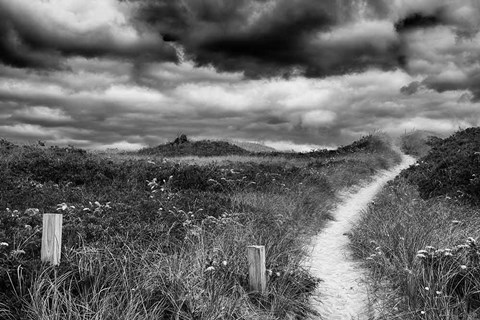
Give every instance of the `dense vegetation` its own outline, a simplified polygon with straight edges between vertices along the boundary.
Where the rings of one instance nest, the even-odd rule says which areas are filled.
[[[383,139],[370,135],[344,153],[296,155],[250,158],[243,162],[231,162],[227,156],[222,162],[180,163],[156,156],[130,158],[118,156],[97,155],[75,148],[16,146],[4,140],[0,143],[0,310],[0,318],[15,319],[270,319],[302,318],[312,313],[308,300],[318,280],[311,277],[301,264],[305,254],[304,247],[310,237],[320,229],[335,199],[336,191],[368,178],[378,169],[385,169],[400,160]],[[41,218],[46,211],[64,214],[62,263],[55,269],[40,263]],[[246,245],[265,244],[269,277],[267,294],[261,295],[249,292],[247,282]]]
[[[468,203],[475,204],[480,204],[480,128],[471,128],[458,132],[450,137],[436,143],[428,154],[420,159],[417,166],[411,168],[405,171],[403,175],[409,182],[417,186],[421,196],[426,199],[438,196],[449,196]]]
[[[428,154],[421,158],[385,189],[370,207],[352,233],[353,249],[358,257],[364,259],[366,265],[370,270],[371,279],[375,285],[378,300],[376,306],[380,319],[477,319],[480,315],[480,251],[476,241],[480,235],[480,185],[478,177],[480,173],[480,128],[470,128],[456,133],[447,139],[435,142]]]

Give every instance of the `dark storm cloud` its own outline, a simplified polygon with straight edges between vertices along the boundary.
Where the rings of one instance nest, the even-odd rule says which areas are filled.
[[[400,20],[395,23],[395,28],[398,32],[402,32],[413,29],[419,28],[423,28],[432,27],[437,25],[442,24],[442,20],[439,16],[439,13],[431,15],[424,15],[421,13],[414,13]]]
[[[430,76],[426,78],[423,82],[426,86],[439,92],[442,92],[454,90],[469,90],[472,95],[471,100],[476,102],[480,101],[480,69],[477,68],[467,73],[464,78],[460,79],[453,79],[443,78],[439,76]]]
[[[420,3],[415,9],[408,11],[395,22],[395,28],[397,32],[402,33],[411,31],[439,26],[449,26],[459,37],[470,37],[479,31],[479,26],[480,2],[465,0],[453,1],[451,2],[439,0],[441,1]]]
[[[327,0],[321,1],[299,0],[250,0],[228,1],[205,0],[201,1],[186,0],[182,1],[140,1],[141,5],[139,20],[153,27],[168,40],[177,42],[185,48],[188,55],[199,65],[213,64],[217,69],[227,71],[243,71],[247,76],[254,77],[285,75],[300,72],[310,77],[315,77],[363,70],[369,67],[377,67],[390,69],[398,65],[402,58],[399,54],[398,42],[394,34],[388,39],[382,38],[379,46],[372,41],[358,41],[354,38],[336,43],[319,38],[354,20],[358,10],[359,1],[345,0],[341,1]],[[388,7],[381,1],[370,1],[368,9],[379,16],[385,16]],[[371,29],[368,35],[373,40],[380,31]],[[352,29],[363,27],[350,25]]]
[[[48,56],[34,51],[19,40],[16,33],[9,22],[4,15],[5,14],[0,12],[0,62],[9,65],[25,68],[50,68],[56,65]]]
[[[132,29],[124,23],[118,23],[114,20],[89,25],[89,21],[82,22],[82,16],[75,16],[71,18],[81,20],[66,26],[58,25],[65,22],[64,14],[72,12],[57,10],[55,4],[33,2],[0,0],[0,62],[9,65],[22,68],[45,68],[49,69],[62,67],[62,57],[67,56],[99,57],[104,56],[122,57],[132,59],[138,59],[160,61],[176,61],[177,57],[174,48],[167,44],[157,35],[139,30]],[[91,6],[92,3],[85,2],[85,6]],[[96,14],[102,15],[102,11]]]
[[[316,32],[327,29],[334,24],[334,18],[326,9],[311,3],[290,1],[278,6],[270,13],[245,30],[233,30],[229,33],[210,34],[201,42],[197,44],[198,53],[195,60],[201,64],[206,64],[210,62],[213,54],[217,60],[220,67],[227,70],[234,70],[239,66],[247,69],[250,74],[257,72],[248,68],[248,63],[257,62],[261,65],[265,65],[264,71],[268,71],[270,67],[285,66],[308,66],[311,59],[308,54],[301,54],[310,37]]]

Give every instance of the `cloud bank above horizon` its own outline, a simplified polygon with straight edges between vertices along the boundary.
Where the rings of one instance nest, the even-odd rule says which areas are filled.
[[[44,140],[50,143],[99,148],[103,146],[134,148],[161,143],[181,133],[197,137],[265,141],[283,144],[334,146],[348,143],[378,129],[394,135],[415,129],[419,129],[450,133],[460,128],[480,125],[480,2],[473,0],[448,1],[444,0],[329,0],[316,2],[305,0],[183,0],[179,1],[157,0],[0,0],[0,137],[20,141]]]

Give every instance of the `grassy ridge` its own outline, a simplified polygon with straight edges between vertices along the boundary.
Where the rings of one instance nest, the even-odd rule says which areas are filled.
[[[94,155],[75,148],[44,148],[15,146],[4,142],[0,149],[0,243],[0,317],[18,319],[279,319],[305,316],[312,313],[307,300],[317,282],[300,265],[305,255],[304,246],[309,237],[320,229],[335,199],[336,191],[370,177],[378,169],[384,169],[399,161],[398,155],[390,149],[385,141],[375,136],[369,136],[353,149],[335,154],[261,157],[242,162],[204,162],[200,165],[167,161],[163,157],[143,158],[139,156],[129,158]],[[60,212],[64,214],[64,226],[62,262],[56,272],[40,263],[41,214],[45,212]],[[269,277],[267,293],[264,297],[248,292],[245,247],[251,244],[265,244]]]
[[[477,178],[480,173],[480,156],[476,153],[480,148],[480,128],[471,128],[457,133],[446,139],[437,142],[427,155],[419,159],[417,164],[404,171],[394,182],[390,183],[370,207],[352,233],[353,248],[357,257],[363,259],[370,270],[371,280],[381,301],[377,306],[383,319],[468,319],[479,318],[480,298],[480,251],[475,241],[480,237],[479,200],[480,183]]]

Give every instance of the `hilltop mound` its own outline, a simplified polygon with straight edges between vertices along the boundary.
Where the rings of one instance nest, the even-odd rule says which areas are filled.
[[[430,131],[420,130],[415,130],[400,137],[400,147],[402,151],[406,154],[411,155],[415,157],[422,157],[428,154],[431,148],[437,143],[441,141],[441,139],[438,134]]]
[[[218,141],[202,140],[200,141],[185,141],[181,143],[169,143],[150,148],[145,148],[139,151],[139,154],[148,155],[159,155],[168,157],[183,156],[215,156],[238,155],[250,155],[248,151],[230,143],[223,141]]]
[[[458,132],[446,139],[435,142],[430,151],[426,156],[420,158],[417,165],[411,167],[402,173],[405,178],[414,184],[418,186],[419,191],[422,198],[426,199],[438,196],[448,196],[470,204],[480,205],[480,127],[475,128],[471,128]]]

